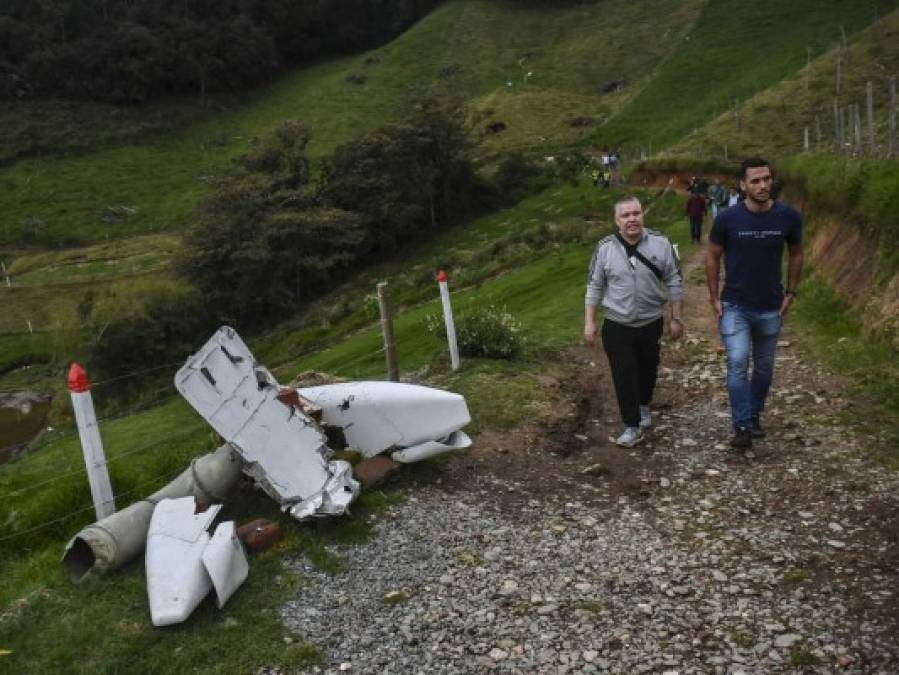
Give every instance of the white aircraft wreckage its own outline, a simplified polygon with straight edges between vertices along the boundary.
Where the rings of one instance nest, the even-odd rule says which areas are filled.
[[[213,505],[197,514],[195,498],[189,497],[177,499],[165,499],[156,506],[151,521],[148,534],[145,560],[149,601],[152,623],[156,626],[165,626],[183,622],[201,602],[213,587],[216,592],[218,607],[221,608],[248,576],[248,564],[242,545],[237,538],[233,521],[221,522],[210,537],[209,530],[222,505]]]
[[[333,451],[349,448],[368,458],[387,452],[398,463],[411,463],[471,445],[471,439],[461,430],[471,419],[463,396],[422,386],[389,382],[351,382],[293,389],[282,387],[265,367],[258,364],[247,346],[233,328],[223,327],[175,374],[175,388],[226,442],[214,452],[194,460],[189,468],[160,491],[80,531],[67,545],[62,562],[67,576],[76,584],[119,568],[147,548],[146,563],[153,625],[166,625],[183,621],[214,587],[220,608],[247,576],[246,558],[232,523],[222,523],[211,536],[210,531],[220,503],[243,472],[296,520],[343,515],[361,490],[348,462],[332,459]],[[203,512],[195,504],[214,504]]]

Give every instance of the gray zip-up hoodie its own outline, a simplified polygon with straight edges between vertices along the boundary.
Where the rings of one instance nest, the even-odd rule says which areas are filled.
[[[678,261],[670,241],[661,233],[644,228],[642,237],[637,246],[637,250],[654,264],[663,273],[661,282],[647,265],[635,258],[628,259],[625,248],[614,234],[599,241],[591,260],[586,290],[585,304],[596,306],[601,298],[605,317],[615,322],[634,327],[643,326],[659,318],[665,305],[669,300],[676,301],[682,298],[682,277]]]

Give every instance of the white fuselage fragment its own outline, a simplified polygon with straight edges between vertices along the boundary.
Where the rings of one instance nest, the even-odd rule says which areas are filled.
[[[149,602],[152,622],[156,627],[182,623],[203,600],[211,588],[215,587],[220,608],[247,577],[248,565],[244,551],[235,534],[234,522],[221,523],[211,538],[209,530],[222,505],[214,505],[199,513],[195,513],[196,501],[192,496],[176,499],[164,499],[156,505],[149,527],[145,559]]]
[[[268,371],[257,364],[248,347],[233,329],[223,326],[175,375],[176,388],[225,440],[235,447],[247,463],[244,472],[254,478],[257,484],[294,516],[300,518],[316,515],[340,515],[358,494],[359,488],[346,461],[328,461],[329,452],[324,435],[318,424],[295,407],[286,405],[277,399],[280,387]]]
[[[418,385],[379,381],[365,381],[333,384],[297,389],[299,394],[322,408],[322,425],[341,429],[348,446],[369,458],[391,448],[406,449],[393,455],[395,460],[408,463],[445,452],[470,446],[471,441],[461,430],[471,419],[464,397],[454,393]]]

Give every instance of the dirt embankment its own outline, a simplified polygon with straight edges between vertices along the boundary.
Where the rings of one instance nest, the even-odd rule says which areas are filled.
[[[816,219],[813,236],[807,245],[807,254],[818,271],[824,274],[840,295],[846,299],[861,315],[865,329],[890,341],[894,347],[899,348],[899,276],[895,275],[885,284],[876,283],[875,273],[878,254],[878,245],[862,232],[857,225],[832,217]],[[895,241],[880,244],[895,246]]]
[[[628,180],[629,184],[649,188],[663,188],[669,185],[669,181],[673,181],[673,189],[678,193],[685,194],[693,176],[702,176],[711,185],[717,178],[724,186],[736,185],[735,176],[716,173],[688,172],[680,172],[664,170],[657,171],[644,169],[632,173]]]

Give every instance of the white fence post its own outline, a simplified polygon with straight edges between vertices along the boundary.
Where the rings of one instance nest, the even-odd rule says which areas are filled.
[[[97,519],[100,520],[115,513],[116,509],[108,471],[90,391],[90,382],[84,369],[78,363],[72,363],[68,376],[68,384],[84,456],[88,478]]]
[[[447,274],[442,270],[437,273],[437,279],[439,286],[448,341],[452,368],[454,372],[459,369],[460,365],[458,348],[453,316],[447,282]]]

